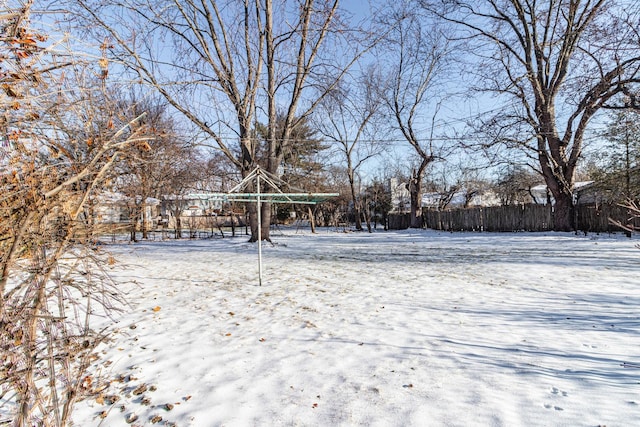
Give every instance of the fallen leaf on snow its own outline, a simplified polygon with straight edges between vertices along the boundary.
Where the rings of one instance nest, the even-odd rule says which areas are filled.
[[[133,395],[139,395],[147,391],[147,386],[144,384],[142,384],[133,390]]]
[[[118,395],[110,395],[105,398],[105,402],[109,405],[113,405],[114,404],[121,399],[120,398]]]

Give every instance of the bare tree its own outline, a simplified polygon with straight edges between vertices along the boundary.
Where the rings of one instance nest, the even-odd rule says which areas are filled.
[[[364,215],[369,233],[372,231],[372,227],[371,223],[373,222],[373,229],[377,228],[378,223],[382,224],[386,229],[388,213],[392,210],[391,193],[386,185],[380,179],[376,179],[365,189],[364,196]]]
[[[380,132],[376,132],[376,117],[380,115],[382,105],[378,96],[378,87],[380,83],[380,77],[373,68],[369,68],[355,80],[340,86],[331,92],[321,104],[315,117],[316,126],[321,134],[330,141],[342,159],[349,184],[350,195],[353,207],[356,230],[363,231],[362,218],[363,208],[360,196],[361,192],[357,182],[358,174],[367,161],[379,154],[382,148]]]
[[[119,103],[122,117],[127,120],[131,117],[136,117],[145,112],[144,124],[148,129],[148,140],[144,147],[129,150],[118,168],[118,175],[115,179],[116,189],[125,196],[130,212],[132,240],[136,240],[137,224],[140,220],[143,240],[148,237],[148,227],[153,218],[149,218],[147,204],[150,199],[162,200],[168,196],[180,198],[186,190],[194,190],[198,180],[204,177],[199,175],[199,170],[196,159],[197,152],[189,141],[178,133],[178,127],[168,115],[166,106],[158,101],[147,100],[137,101],[134,96],[131,100],[121,99]]]
[[[541,177],[535,171],[522,166],[512,166],[505,169],[500,175],[494,186],[501,203],[503,206],[535,203],[536,200],[532,193],[532,188],[540,183]]]
[[[28,1],[0,11],[0,52],[2,59],[0,106],[2,111],[0,165],[1,195],[0,200],[0,398],[2,413],[13,415],[13,426],[63,426],[69,424],[74,403],[94,391],[96,384],[88,371],[94,349],[104,337],[95,327],[94,316],[109,314],[118,302],[118,292],[105,272],[109,256],[93,244],[98,230],[91,218],[91,200],[104,185],[108,170],[131,145],[144,142],[140,129],[132,122],[118,128],[107,118],[113,110],[104,91],[106,73],[98,61],[83,61],[70,50],[64,40],[45,41],[48,35],[34,30],[31,22],[33,2]]]
[[[458,184],[462,198],[462,207],[467,208],[481,204],[490,200],[485,199],[490,195],[490,182],[484,178],[480,170],[474,168],[462,167]]]
[[[253,128],[260,114],[265,114],[268,126],[266,170],[276,174],[293,131],[300,120],[307,118],[330,89],[335,86],[363,50],[362,43],[354,37],[354,29],[345,30],[346,22],[339,18],[338,1],[306,0],[302,1],[242,0],[168,0],[154,1],[142,0],[108,1],[78,0],[84,16],[82,23],[93,22],[113,41],[112,58],[134,71],[142,82],[156,90],[214,143],[245,177],[258,165],[256,157],[258,144]],[[270,205],[265,202],[262,214],[263,222],[262,239],[269,239]],[[257,239],[257,217],[254,204],[248,204],[253,240]],[[169,48],[158,55],[160,42]],[[283,117],[284,126],[278,126],[278,115]]]
[[[332,165],[327,165],[325,179],[318,188],[321,192],[335,192],[340,193],[338,197],[332,198],[316,206],[315,213],[319,224],[326,226],[347,227],[348,209],[350,199],[349,186],[344,178],[346,174],[343,167]]]
[[[568,0],[548,2],[531,2],[519,0],[448,1],[434,2],[422,0],[423,6],[448,22],[456,24],[461,37],[470,41],[471,51],[477,55],[477,61],[472,64],[481,89],[510,98],[513,104],[480,124],[489,141],[520,150],[534,160],[555,200],[555,226],[557,230],[573,230],[573,191],[576,169],[582,154],[584,137],[590,122],[598,111],[625,95],[632,94],[640,80],[640,36],[637,25],[638,3],[619,3],[603,0],[590,1]]]
[[[390,33],[389,44],[391,48],[388,84],[384,97],[389,111],[395,122],[395,126],[412,149],[413,153],[417,158],[417,164],[412,168],[408,184],[410,195],[410,227],[415,228],[422,228],[421,202],[423,178],[428,167],[434,162],[445,157],[446,144],[435,137],[435,122],[440,104],[445,97],[440,80],[446,67],[450,47],[445,37],[437,27],[403,6],[395,12],[393,18],[401,23]],[[427,114],[432,114],[430,123],[424,119]]]
[[[628,237],[631,237],[633,232],[637,232],[640,231],[640,204],[636,201],[632,200],[628,200],[626,203],[619,205],[627,209],[627,217],[624,223],[620,221],[609,218],[609,222],[614,225],[619,227],[625,231]],[[640,244],[635,246],[640,249]]]

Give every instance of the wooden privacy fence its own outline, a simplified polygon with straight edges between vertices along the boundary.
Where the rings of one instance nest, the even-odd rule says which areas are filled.
[[[423,219],[427,228],[450,231],[483,231],[496,232],[519,231],[544,231],[553,230],[554,224],[552,207],[548,206],[530,204],[532,205],[506,206],[478,208],[456,209],[442,211],[430,210],[423,211]]]
[[[456,209],[442,211],[432,210],[424,210],[423,217],[425,227],[438,230],[453,231],[477,231],[500,232],[523,231],[550,231],[554,229],[554,212],[552,206],[528,204],[527,205]],[[635,226],[640,228],[640,218],[631,219],[627,209],[617,205],[605,204],[598,205],[578,205],[575,210],[575,217],[576,229],[585,232],[608,232],[621,231],[621,228],[611,224],[610,219]],[[389,229],[401,229],[408,228],[408,214],[389,215]]]
[[[410,224],[410,213],[399,213],[397,214],[389,214],[387,218],[387,228],[393,230],[401,230],[409,228]]]
[[[618,205],[604,204],[599,205],[580,205],[576,210],[576,219],[577,229],[586,232],[610,232],[623,230],[621,228],[611,223],[610,219],[627,225],[636,229],[640,229],[640,218],[634,217],[627,208]]]

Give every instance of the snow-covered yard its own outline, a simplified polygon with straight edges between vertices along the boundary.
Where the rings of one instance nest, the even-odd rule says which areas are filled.
[[[256,247],[242,238],[111,245],[118,261],[113,272],[131,304],[117,319],[111,342],[100,347],[102,359],[96,363],[95,376],[115,380],[99,399],[78,403],[74,417],[76,426],[123,426],[127,420],[134,425],[223,426],[610,426],[635,426],[640,418],[640,254],[637,241],[618,236],[575,236],[571,234],[454,234],[421,231],[346,233],[324,230],[315,235],[291,230],[273,234],[274,245],[264,244],[264,286],[258,287]]]

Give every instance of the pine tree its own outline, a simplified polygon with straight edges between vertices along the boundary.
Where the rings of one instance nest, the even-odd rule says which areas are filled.
[[[611,201],[617,202],[634,201],[640,197],[640,112],[631,110],[620,110],[613,113],[605,131],[603,135],[607,142],[599,154],[602,161],[602,168],[596,177],[599,187],[607,192]]]

